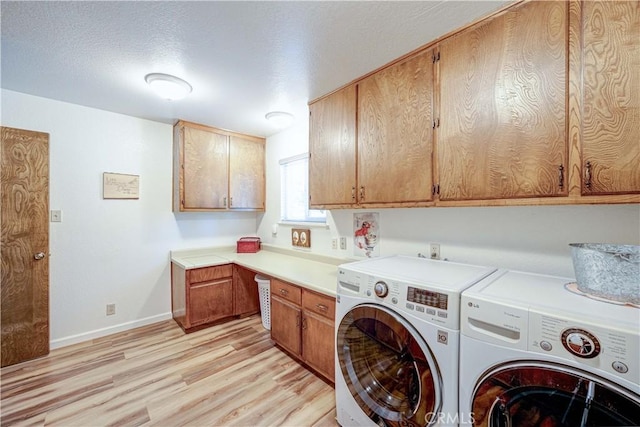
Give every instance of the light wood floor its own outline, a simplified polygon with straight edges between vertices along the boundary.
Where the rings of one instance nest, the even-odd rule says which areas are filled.
[[[43,358],[4,368],[0,372],[1,392],[0,425],[123,426],[151,425],[164,426],[337,426],[335,419],[335,396],[333,388],[305,369],[273,345],[258,316],[252,316],[185,335],[172,319],[167,321],[52,351],[50,355]]]

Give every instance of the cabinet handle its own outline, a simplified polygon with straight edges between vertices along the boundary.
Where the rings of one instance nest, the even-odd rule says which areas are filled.
[[[304,331],[307,327],[307,323],[306,320],[308,319],[304,318],[302,320],[302,327],[301,327]]]
[[[229,203],[229,207],[232,207],[233,205],[233,199],[231,196],[229,200],[230,201]]]
[[[591,168],[592,166],[590,161],[587,161],[585,165],[585,183],[584,183],[587,188],[590,189],[592,184],[592,179]]]
[[[296,318],[296,327],[300,327],[300,315],[297,315]]]
[[[224,197],[223,200],[223,206],[226,207],[227,207],[227,197]]]
[[[318,303],[317,305],[316,303],[316,308],[320,311],[327,312],[328,308],[329,307],[323,304]]]
[[[289,293],[288,290],[282,288],[279,290],[282,295],[287,295]]]
[[[561,164],[558,169],[559,175],[559,188],[562,189],[563,189],[564,185],[564,168],[562,164]]]
[[[365,200],[365,188],[366,187],[362,186],[360,188],[360,200],[363,201]]]
[[[356,199],[356,187],[354,186],[352,186],[352,201],[355,201]]]

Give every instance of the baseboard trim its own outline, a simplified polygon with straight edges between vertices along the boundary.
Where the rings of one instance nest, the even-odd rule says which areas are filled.
[[[51,350],[79,343],[93,339],[132,329],[170,319],[172,318],[172,312],[168,312],[162,314],[119,324],[112,326],[65,337],[49,341]]]

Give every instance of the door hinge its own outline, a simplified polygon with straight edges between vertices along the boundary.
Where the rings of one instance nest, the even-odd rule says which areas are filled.
[[[435,118],[437,119],[433,120],[433,125],[432,123],[433,129],[439,128],[440,124],[440,120],[439,118]]]
[[[440,188],[439,184],[434,184],[432,188],[432,194],[435,195],[440,193]]]
[[[433,63],[434,63],[438,62],[440,59],[440,52],[438,51],[439,52],[434,52],[433,57],[432,55]]]

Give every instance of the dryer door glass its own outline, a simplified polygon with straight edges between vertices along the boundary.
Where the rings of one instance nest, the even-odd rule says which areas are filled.
[[[368,417],[379,425],[391,426],[410,425],[427,426],[441,407],[441,382],[432,353],[413,326],[395,312],[378,305],[364,304],[355,307],[340,321],[337,333],[337,352],[341,370],[351,394]]]
[[[560,365],[548,363],[521,363],[504,365],[485,374],[475,388],[472,406],[472,413],[476,426],[560,426],[573,427],[596,426],[640,426],[640,397],[616,385],[582,371]]]

